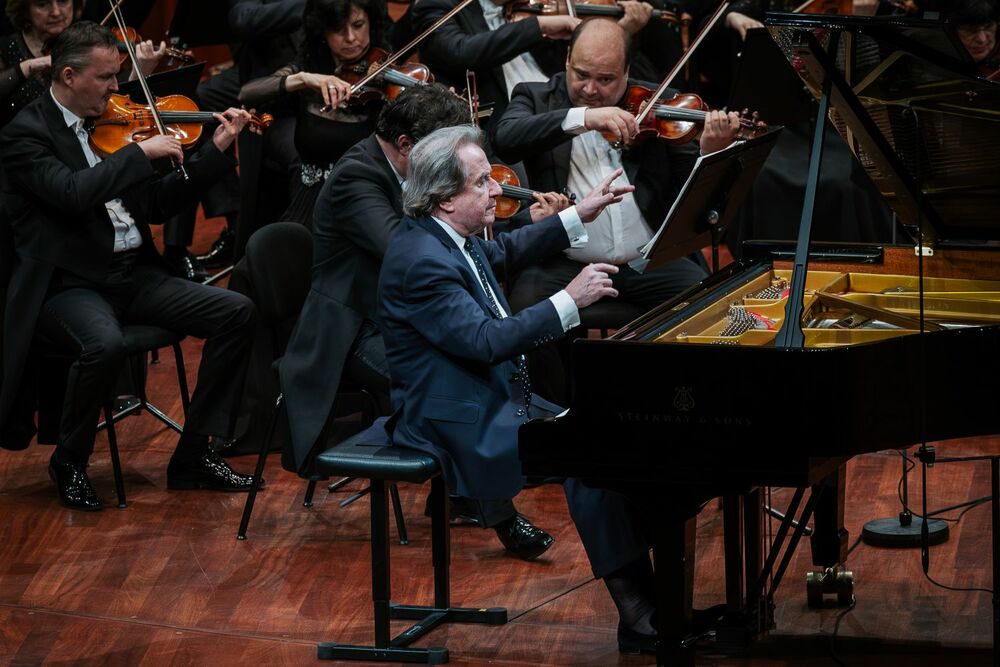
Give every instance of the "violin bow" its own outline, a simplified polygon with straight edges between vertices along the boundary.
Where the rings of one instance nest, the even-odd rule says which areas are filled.
[[[167,135],[165,126],[155,105],[155,99],[150,90],[135,53],[134,45],[126,38],[124,44],[141,89],[148,105],[158,133],[162,135]],[[123,35],[127,34],[125,22],[120,10],[121,1],[109,0],[111,11]],[[171,158],[174,169],[181,175],[184,180],[188,180],[189,176],[181,163]]]
[[[100,25],[104,26],[115,13],[124,1],[125,0],[117,0],[113,5],[111,9],[104,17],[100,22]]]
[[[730,0],[723,0],[705,26],[697,35],[690,47],[682,56],[666,76],[651,96],[649,102],[636,116],[637,123],[641,125],[648,113],[656,106],[655,101],[659,99],[680,71],[685,67],[692,56],[714,26],[725,12]]]

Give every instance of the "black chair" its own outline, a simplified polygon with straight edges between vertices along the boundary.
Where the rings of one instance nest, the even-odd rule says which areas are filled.
[[[125,325],[122,329],[126,355],[126,361],[122,373],[130,389],[137,392],[137,400],[118,412],[114,412],[115,392],[105,398],[103,403],[104,421],[99,423],[98,430],[106,429],[114,477],[118,507],[123,508],[127,506],[116,434],[114,424],[127,416],[139,415],[144,409],[178,433],[183,433],[183,427],[147,399],[146,388],[147,365],[150,355],[156,355],[159,349],[170,347],[174,352],[183,414],[186,418],[189,406],[189,394],[181,342],[184,336],[160,327],[151,325]],[[76,358],[64,352],[44,348],[39,352],[43,362],[54,362],[67,365]],[[46,435],[47,428],[40,424],[39,442],[54,442],[55,438]],[[53,392],[53,396],[60,401],[65,392]]]
[[[440,664],[448,661],[448,650],[442,647],[412,648],[408,645],[444,622],[456,622],[501,625],[507,623],[507,611],[503,608],[458,608],[450,606],[450,527],[448,513],[448,494],[436,459],[421,452],[392,446],[388,441],[372,442],[370,431],[352,437],[318,455],[315,466],[323,475],[370,479],[371,512],[372,593],[374,610],[374,646],[361,646],[324,642],[317,646],[317,658],[328,660],[359,660]],[[388,528],[387,486],[400,482],[420,484],[431,481],[432,533],[432,560],[434,572],[434,606],[401,605],[390,601],[390,556]],[[389,629],[391,619],[417,620],[416,623],[393,638]]]
[[[274,347],[272,368],[276,373],[289,335],[309,293],[311,282],[312,236],[301,224],[290,222],[278,222],[261,228],[248,240],[245,259],[261,326],[270,330]],[[288,423],[283,396],[279,392],[264,437],[261,441],[253,481],[245,505],[237,537],[244,540],[266,461],[277,429]],[[374,397],[364,390],[341,387],[330,422],[355,414],[361,414],[359,430],[372,423],[378,414],[378,405]],[[400,542],[406,544],[407,538],[397,490],[394,485],[391,490]],[[306,476],[308,483],[303,506],[310,507],[317,482],[326,476],[312,471]],[[329,446],[325,439],[344,433],[328,425],[319,441]],[[290,464],[285,468],[294,471],[294,465]]]

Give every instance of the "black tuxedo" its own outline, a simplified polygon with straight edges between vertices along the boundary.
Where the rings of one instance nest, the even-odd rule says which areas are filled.
[[[573,135],[564,131],[561,126],[571,106],[564,71],[544,83],[521,83],[515,89],[511,102],[503,116],[495,121],[491,132],[497,156],[506,161],[522,161],[533,189],[558,191],[567,186],[570,168]],[[647,223],[654,230],[662,221],[697,159],[698,149],[694,143],[679,146],[656,140],[648,140],[623,152],[622,165],[629,180],[636,188],[634,195],[636,203]],[[672,296],[704,277],[705,271],[689,259],[681,258],[655,270],[640,274],[623,264],[612,278],[620,294],[618,300],[647,309]],[[516,279],[511,295],[512,306],[517,310],[527,307],[568,282],[581,268],[580,263],[559,256],[527,271]]]
[[[466,87],[466,69],[474,71],[481,108],[492,104],[492,115],[481,124],[485,128],[503,113],[508,101],[507,85],[502,69],[503,64],[526,52],[530,52],[543,72],[551,75],[563,69],[566,53],[565,43],[549,41],[543,39],[535,17],[513,22],[493,31],[488,28],[481,8],[477,2],[472,2],[454,17],[440,26],[420,45],[420,59],[431,68],[440,83],[453,86],[459,91]],[[457,5],[456,0],[421,0],[413,5],[413,20],[417,30],[422,31]]]
[[[402,218],[401,187],[375,136],[371,135],[353,146],[340,159],[323,185],[315,205],[313,226],[314,244],[312,286],[282,361],[280,373],[282,390],[285,395],[297,467],[306,461],[330,414],[346,363],[367,319],[371,323],[377,321],[377,283],[383,255]],[[387,395],[389,389],[387,378],[383,387],[365,387]]]
[[[185,181],[175,172],[158,178],[138,145],[127,146],[90,168],[77,138],[48,92],[27,106],[0,134],[0,157],[6,175],[3,198],[16,252],[7,298],[3,358],[3,386],[0,395],[0,444],[8,448],[25,448],[34,432],[32,418],[35,372],[25,372],[40,321],[53,328],[52,342],[81,354],[70,373],[82,372],[85,377],[70,376],[79,384],[67,392],[60,438],[66,437],[67,413],[93,413],[94,420],[82,419],[84,433],[73,436],[82,451],[92,447],[97,408],[110,390],[121,354],[120,323],[148,323],[208,338],[201,373],[186,424],[204,435],[226,435],[231,427],[228,401],[235,404],[242,382],[243,331],[254,321],[253,305],[242,296],[170,277],[155,248],[148,223],[160,222],[236,162],[209,143],[185,164],[191,180]],[[115,232],[104,203],[118,196],[134,219],[143,244],[129,256],[114,252]],[[76,367],[83,357],[97,365],[83,369]],[[206,368],[219,367],[219,378],[207,377]],[[237,374],[226,377],[221,370],[228,363]],[[102,364],[105,375],[86,375]],[[84,301],[95,309],[80,312]]]

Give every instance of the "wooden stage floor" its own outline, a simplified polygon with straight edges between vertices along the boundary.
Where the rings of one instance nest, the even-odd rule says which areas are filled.
[[[0,452],[0,665],[274,665],[315,663],[316,642],[370,643],[371,619],[367,499],[343,509],[336,505],[350,490],[327,494],[321,487],[311,510],[301,506],[305,483],[281,469],[272,455],[246,543],[234,539],[245,496],[200,492],[166,492],[165,470],[176,436],[147,414],[118,424],[130,507],[87,514],[61,509],[45,468],[51,449],[37,445],[24,452]],[[990,665],[991,595],[986,592],[954,592],[932,585],[921,573],[919,552],[856,546],[848,562],[856,577],[857,607],[848,613],[832,608],[812,612],[805,605],[804,573],[810,568],[808,547],[802,544],[776,597],[776,630],[748,654],[733,657],[699,652],[698,665],[745,666],[824,665]],[[453,603],[462,606],[506,606],[511,621],[503,627],[447,626],[420,640],[419,645],[447,646],[455,664],[644,665],[651,659],[618,656],[615,639],[616,612],[602,583],[594,581],[559,488],[546,487],[525,492],[517,500],[521,511],[556,537],[556,545],[537,562],[525,563],[505,556],[492,532],[466,527],[453,530]],[[931,549],[930,573],[941,584],[990,589],[990,511],[987,503],[971,510],[952,526],[951,540]],[[857,457],[849,465],[847,524],[853,542],[868,519],[896,515],[899,456],[887,452]],[[429,520],[422,516],[426,488],[405,486],[401,490],[411,544],[392,547],[394,600],[420,604],[431,599]],[[703,607],[722,601],[721,517],[713,502],[699,517],[695,606]],[[930,505],[940,507],[989,494],[987,463],[938,465],[929,472]],[[150,367],[150,400],[177,418],[180,414],[172,356],[164,353],[161,364]],[[107,502],[113,498],[113,483],[104,435],[100,435],[90,471],[94,484]],[[1000,438],[941,443],[940,455],[1000,452]],[[200,357],[200,342],[185,343],[191,383]],[[919,498],[919,469],[911,475],[911,497]],[[774,505],[782,507],[792,494],[778,489]],[[253,462],[245,456],[233,464],[248,471]],[[816,414],[817,425],[837,413]]]

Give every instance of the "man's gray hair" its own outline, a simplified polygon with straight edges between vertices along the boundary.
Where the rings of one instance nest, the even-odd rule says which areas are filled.
[[[403,208],[405,213],[413,218],[431,215],[438,207],[440,202],[459,193],[465,186],[467,175],[457,154],[459,148],[467,144],[481,146],[483,136],[481,130],[471,125],[459,125],[436,130],[419,141],[409,156],[407,175],[403,190]]]

